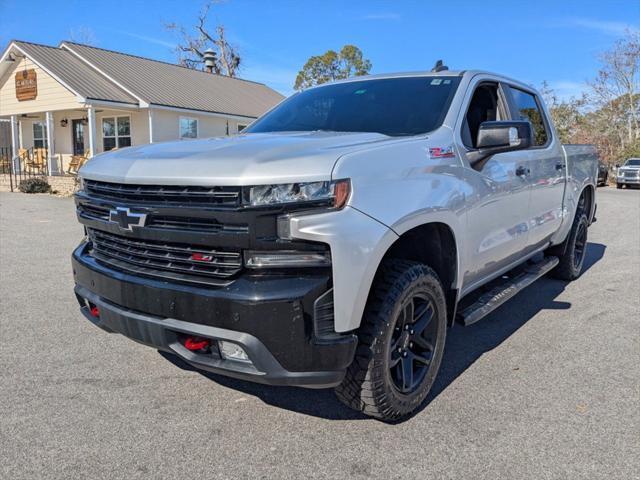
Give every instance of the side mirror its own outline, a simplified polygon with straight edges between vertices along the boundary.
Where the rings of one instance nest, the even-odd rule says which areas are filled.
[[[527,149],[533,144],[532,129],[531,125],[529,121],[487,121],[480,124],[476,145],[478,149],[469,153],[468,157],[472,167],[477,170],[481,170],[491,156],[500,153]]]

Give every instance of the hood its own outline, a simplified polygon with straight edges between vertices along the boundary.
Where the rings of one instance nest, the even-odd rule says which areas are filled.
[[[384,142],[402,141],[396,138],[374,133],[298,132],[288,133],[246,134],[238,136],[151,144],[143,146],[127,148],[98,155],[87,162],[79,172],[83,178],[112,182],[136,184],[192,185],[217,185],[222,186],[328,180],[335,164],[341,155]]]

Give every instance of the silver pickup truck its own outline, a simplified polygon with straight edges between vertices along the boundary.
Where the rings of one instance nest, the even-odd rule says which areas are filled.
[[[75,289],[82,313],[97,326],[177,356],[197,368],[261,383],[335,389],[346,405],[382,420],[396,421],[414,413],[425,400],[440,366],[448,327],[456,320],[466,325],[476,322],[547,272],[565,281],[575,280],[582,271],[587,245],[587,229],[594,219],[598,161],[592,146],[562,146],[539,94],[526,84],[480,70],[455,72],[441,68],[430,72],[361,77],[308,89],[285,100],[237,136],[147,145],[98,155],[81,169],[81,189],[75,196],[78,217],[87,235],[72,255]]]
[[[620,189],[624,186],[635,185],[640,185],[640,158],[629,158],[622,166],[617,169],[616,184],[617,188]]]

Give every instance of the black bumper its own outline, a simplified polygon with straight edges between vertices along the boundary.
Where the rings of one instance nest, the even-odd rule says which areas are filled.
[[[120,333],[133,340],[176,355],[197,368],[243,379],[274,385],[288,385],[321,388],[334,386],[340,383],[355,353],[356,339],[354,335],[339,336],[330,340],[315,338],[314,333],[313,305],[316,299],[330,288],[330,278],[326,275],[281,275],[255,276],[243,275],[225,287],[215,288],[168,283],[160,280],[135,276],[107,268],[86,253],[87,244],[83,244],[73,252],[72,260],[76,291],[84,315],[93,323],[107,331]],[[253,364],[248,364],[192,352],[186,349],[180,340],[185,335],[201,336],[214,340],[227,340],[242,345]],[[99,307],[99,318],[94,318],[85,305],[84,298]]]

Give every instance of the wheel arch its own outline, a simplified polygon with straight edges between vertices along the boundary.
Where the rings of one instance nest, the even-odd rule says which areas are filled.
[[[577,197],[573,197],[573,205],[576,205],[573,209],[573,215],[570,217],[571,221],[567,223],[567,227],[560,243],[555,244],[548,248],[546,252],[550,255],[561,256],[565,253],[569,239],[571,235],[571,229],[577,217],[581,212],[585,212],[589,225],[594,221],[596,206],[595,198],[596,190],[594,185],[590,184],[585,184],[580,191],[580,193]]]
[[[458,296],[458,284],[460,272],[460,250],[454,230],[450,224],[440,221],[430,221],[406,229],[389,247],[384,254],[378,266],[377,276],[383,262],[391,258],[416,261],[427,265],[436,272],[442,284],[447,301],[447,310],[449,323],[453,323]]]
[[[576,211],[574,214],[574,218],[578,213],[581,209],[581,201],[584,197],[585,205],[582,207],[586,213],[589,223],[592,223],[595,212],[595,187],[590,184],[586,184],[580,193],[577,204]]]

